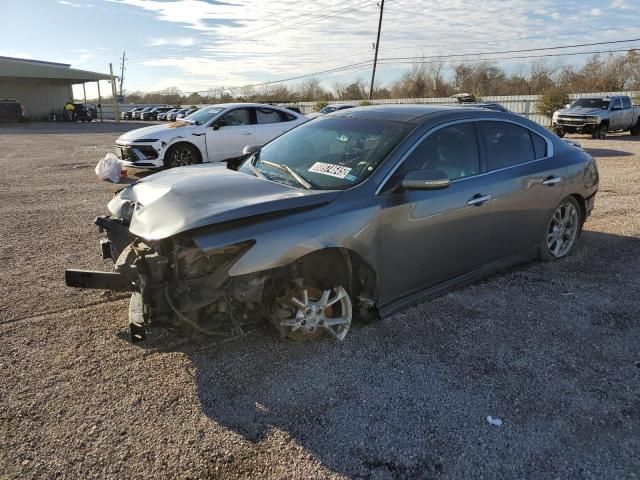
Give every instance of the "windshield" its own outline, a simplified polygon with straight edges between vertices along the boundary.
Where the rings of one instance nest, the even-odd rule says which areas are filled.
[[[218,107],[209,107],[197,111],[187,116],[183,119],[198,125],[202,125],[208,122],[212,119],[218,114],[224,110],[224,108]]]
[[[603,98],[582,98],[575,101],[571,106],[571,108],[579,108],[604,109],[604,110],[608,109],[611,100]]]
[[[415,126],[398,122],[379,120],[329,117],[318,119],[295,128],[266,145],[243,165],[240,170],[246,173],[251,173],[254,167],[263,176],[271,180],[308,188],[305,183],[314,189],[346,189],[360,182],[372,174],[379,165],[399,142]]]

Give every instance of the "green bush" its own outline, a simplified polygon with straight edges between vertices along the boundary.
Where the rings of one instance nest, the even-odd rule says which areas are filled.
[[[319,101],[315,103],[314,107],[314,111],[319,111],[323,108],[327,106],[329,104],[325,101]]]
[[[536,108],[537,113],[545,116],[551,118],[554,112],[565,107],[565,105],[571,103],[571,101],[568,92],[560,87],[553,86],[545,90],[540,96],[537,103]]]

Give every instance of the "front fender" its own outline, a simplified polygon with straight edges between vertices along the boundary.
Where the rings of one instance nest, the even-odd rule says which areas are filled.
[[[203,235],[194,237],[196,244],[206,252],[233,243],[252,240],[256,243],[230,268],[229,275],[236,276],[259,272],[287,265],[312,252],[333,247],[344,248],[355,251],[367,262],[375,268],[378,264],[376,243],[377,217],[379,207],[374,206],[365,208],[321,216],[318,211],[301,213],[267,221],[257,222],[227,233],[227,235]]]

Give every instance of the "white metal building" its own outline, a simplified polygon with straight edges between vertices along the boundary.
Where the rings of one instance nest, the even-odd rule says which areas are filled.
[[[25,116],[36,119],[47,116],[51,110],[61,110],[66,102],[73,101],[72,85],[96,81],[100,92],[99,80],[110,80],[110,75],[70,68],[70,64],[65,64],[0,56],[0,99],[16,99],[25,106]]]

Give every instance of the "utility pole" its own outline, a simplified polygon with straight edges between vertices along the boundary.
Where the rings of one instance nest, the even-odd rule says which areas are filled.
[[[373,68],[370,89],[369,96],[369,100],[373,99],[373,95],[375,76],[378,56],[379,46],[380,41],[381,27],[383,15],[384,4],[384,0],[381,0],[381,3],[379,5],[380,11],[378,29],[377,34],[377,38],[375,46],[375,52]]]
[[[113,68],[112,63],[109,64],[110,70],[111,86],[112,92],[114,111],[115,123],[118,124],[120,123],[120,115],[119,108],[117,100],[117,92],[116,88],[115,79],[113,75]]]
[[[120,95],[122,98],[123,94],[123,88],[124,76],[125,66],[126,50],[123,54],[121,61],[120,82]]]

